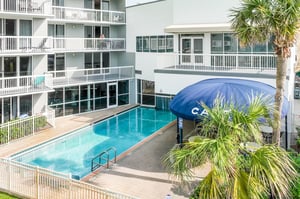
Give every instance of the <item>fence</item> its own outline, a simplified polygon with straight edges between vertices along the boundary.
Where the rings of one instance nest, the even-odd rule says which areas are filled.
[[[79,198],[98,199],[134,199],[134,197],[110,191],[78,180],[74,180],[68,175],[52,171],[45,169],[23,164],[15,161],[4,159],[0,159],[0,189],[6,192],[28,198],[48,199],[48,198],[71,199]]]
[[[0,125],[0,144],[3,144],[11,142],[10,141],[18,139],[26,136],[31,135],[38,131],[39,131],[44,128],[48,123],[54,127],[55,127],[55,113],[53,109],[49,109],[46,113],[32,116],[8,122]]]

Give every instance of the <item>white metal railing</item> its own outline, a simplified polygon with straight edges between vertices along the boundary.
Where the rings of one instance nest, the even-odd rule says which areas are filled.
[[[19,93],[27,93],[39,91],[52,89],[53,87],[53,78],[52,74],[46,74],[42,75],[36,75],[26,76],[6,77],[0,78],[0,96],[2,96]]]
[[[52,11],[50,9],[52,5],[51,1],[47,0],[44,1],[40,0],[0,0],[0,11],[3,12],[9,12],[26,14],[45,15],[50,15]]]
[[[61,49],[70,51],[79,50],[103,50],[107,51],[108,50],[125,50],[125,39],[121,38],[104,38],[106,39],[100,38],[53,38],[53,48],[57,50]]]
[[[134,78],[134,67],[132,66],[122,66],[118,67],[100,68],[86,69],[82,69],[66,70],[49,72],[49,73],[53,73],[54,81],[53,79],[54,87],[64,85],[69,85],[80,84],[91,83],[107,81],[112,80],[117,80],[130,79]]]
[[[195,54],[173,53],[168,53],[162,54],[158,53],[157,63],[157,67],[161,69],[164,68],[164,69],[171,68],[169,69],[188,70],[211,71],[229,71],[229,72],[246,70],[253,71],[276,71],[276,56],[268,54]]]
[[[18,36],[0,36],[0,52],[15,52],[42,51],[50,49],[54,48],[53,47],[53,39],[52,37],[48,37]]]
[[[115,11],[105,10],[87,9],[68,7],[52,6],[53,11],[52,11],[55,17],[55,19],[64,20],[68,20],[77,21],[75,20],[84,21],[102,22],[109,23],[113,23],[120,24],[118,23],[124,24],[125,22],[125,12]]]
[[[27,198],[41,199],[56,198],[62,199],[81,198],[94,198],[117,199],[135,199],[134,197],[127,195],[115,192],[83,182],[84,181],[73,180],[70,175],[66,175],[61,173],[42,168],[36,167],[11,160],[0,158],[0,189],[10,193],[18,195]]]
[[[0,125],[0,144],[5,144],[17,139],[30,135],[33,135],[35,132],[39,131],[47,126],[47,121],[52,119],[53,116],[48,113],[44,113],[42,114],[37,114],[33,116],[25,116],[25,118],[22,118],[14,120],[1,124]]]
[[[47,119],[47,121],[52,127],[56,127],[55,122],[55,110],[47,106],[46,109],[45,115]]]
[[[49,37],[17,36],[0,36],[0,52],[41,52],[50,51],[54,49],[57,50],[71,51],[82,50],[101,50],[105,51],[116,50],[120,50],[124,51],[126,46],[125,45],[125,38],[58,38]]]

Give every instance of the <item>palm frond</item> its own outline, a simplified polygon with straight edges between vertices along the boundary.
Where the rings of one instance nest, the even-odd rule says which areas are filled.
[[[263,184],[267,185],[271,193],[275,196],[282,198],[289,198],[290,194],[290,189],[291,183],[297,178],[297,173],[289,156],[285,150],[279,147],[272,145],[266,145],[255,151],[251,156],[251,165],[250,176],[260,180],[262,185]]]

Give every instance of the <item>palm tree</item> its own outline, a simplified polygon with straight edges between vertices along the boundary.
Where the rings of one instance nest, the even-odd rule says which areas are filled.
[[[171,173],[183,180],[189,179],[193,175],[192,169],[201,165],[207,162],[211,164],[211,169],[207,176],[199,184],[200,193],[199,198],[204,199],[222,199],[226,198],[239,199],[265,198],[272,195],[281,198],[289,198],[290,194],[290,188],[297,175],[287,152],[283,149],[276,145],[264,145],[259,127],[263,121],[262,118],[269,116],[270,106],[274,107],[268,103],[261,96],[256,96],[251,99],[248,107],[236,107],[231,104],[226,104],[220,97],[216,100],[213,108],[209,108],[203,104],[202,105],[208,113],[208,117],[205,117],[199,124],[200,128],[199,137],[193,142],[189,142],[184,145],[182,149],[175,149],[170,151],[164,159],[165,166]]]
[[[242,0],[241,7],[237,8],[231,10],[232,23],[232,27],[235,31],[242,45],[248,45],[256,43],[262,43],[268,40],[271,36],[275,38],[273,44],[277,59],[276,63],[277,67],[276,80],[275,109],[273,127],[273,143],[281,144],[280,143],[281,113],[284,96],[284,88],[286,79],[287,63],[288,59],[291,55],[291,47],[295,44],[295,39],[298,29],[300,10],[299,8],[300,4],[300,0]]]

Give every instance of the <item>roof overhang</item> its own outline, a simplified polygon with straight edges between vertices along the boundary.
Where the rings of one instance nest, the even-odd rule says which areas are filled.
[[[170,33],[190,33],[209,32],[217,32],[232,31],[230,23],[217,23],[213,24],[176,24],[165,27],[165,32]]]

